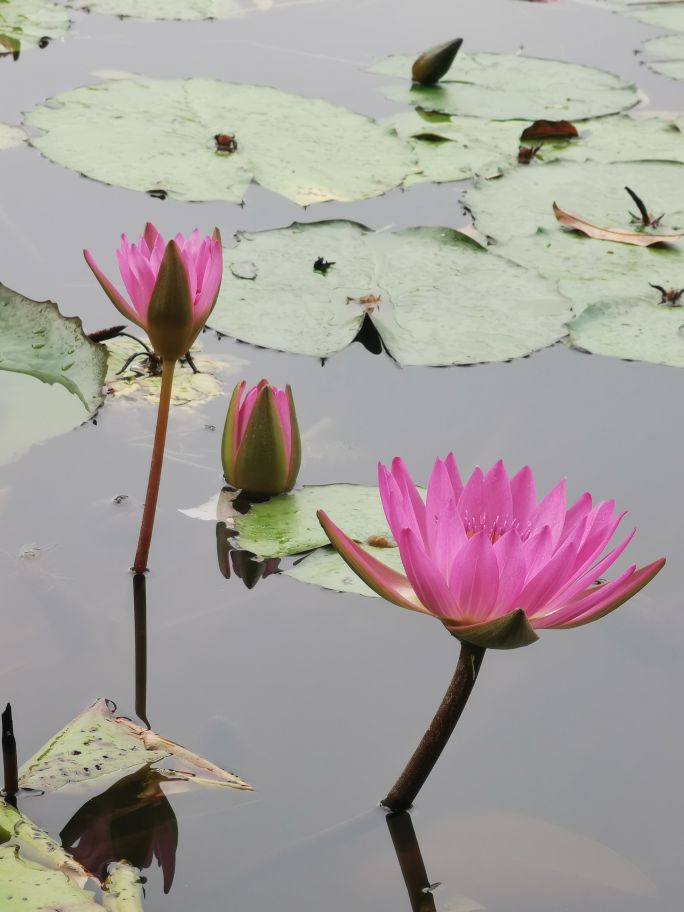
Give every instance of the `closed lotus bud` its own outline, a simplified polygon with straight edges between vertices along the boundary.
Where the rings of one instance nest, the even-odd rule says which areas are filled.
[[[250,495],[272,496],[290,491],[296,480],[301,461],[301,444],[291,389],[280,390],[263,380],[243,396],[246,385],[244,381],[237,385],[232,395],[227,414],[222,443],[222,461],[225,478],[228,483]]]
[[[412,80],[423,85],[434,85],[448,72],[464,39],[458,38],[431,48],[421,54],[415,61],[412,68]]]

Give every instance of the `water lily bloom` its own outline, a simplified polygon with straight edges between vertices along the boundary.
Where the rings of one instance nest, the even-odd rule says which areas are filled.
[[[564,629],[587,624],[613,611],[645,586],[663,568],[664,558],[638,569],[633,565],[609,582],[601,578],[623,553],[636,530],[632,531],[612,549],[605,551],[624,513],[615,515],[613,500],[594,504],[588,492],[567,508],[564,481],[559,482],[538,502],[532,472],[527,466],[510,479],[501,460],[485,473],[478,467],[463,485],[452,453],[444,461],[436,459],[424,501],[400,458],[393,459],[391,470],[379,465],[379,490],[385,514],[400,553],[405,575],[388,568],[346,535],[320,510],[318,516],[334,548],[371,589],[394,604],[436,617],[461,641],[480,647],[509,648],[525,645],[537,640],[536,630],[546,628]]]
[[[152,224],[148,223],[137,243],[129,243],[124,233],[117,255],[121,277],[130,298],[130,304],[97,266],[88,250],[84,250],[85,259],[108,297],[125,318],[138,325],[148,334],[157,355],[164,360],[176,361],[187,352],[203,327],[216,302],[222,278],[222,250],[219,230],[215,229],[211,237],[202,237],[196,228],[186,239],[181,233],[167,243]]]
[[[235,387],[229,405],[222,441],[222,460],[225,477],[228,483],[248,494],[272,496],[290,491],[296,480],[301,461],[301,443],[291,389],[289,385],[283,391],[263,380],[243,396],[247,384],[243,381]]]

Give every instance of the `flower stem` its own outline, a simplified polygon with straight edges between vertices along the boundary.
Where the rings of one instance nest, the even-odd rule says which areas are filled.
[[[18,790],[18,768],[16,743],[14,735],[12,713],[9,702],[1,715],[3,768],[4,772],[4,780],[5,800],[16,808],[16,794]]]
[[[168,421],[175,361],[171,360],[163,360],[160,395],[147,490],[135,559],[132,569],[136,573],[144,573],[147,569],[147,563],[153,528],[159,489]]]
[[[461,715],[476,681],[485,652],[484,648],[463,642],[455,672],[444,697],[429,727],[403,772],[381,804],[392,811],[401,811],[409,809],[433,768],[447,743]]]

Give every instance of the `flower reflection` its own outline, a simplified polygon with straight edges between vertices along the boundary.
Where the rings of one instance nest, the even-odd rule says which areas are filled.
[[[230,539],[235,533],[229,529],[224,522],[219,522],[216,527],[217,551],[219,570],[226,579],[231,579],[231,564],[233,573],[241,580],[248,589],[254,588],[259,580],[273,574],[279,573],[280,558],[261,559],[251,551],[240,549],[231,543]]]
[[[90,800],[80,808],[63,828],[60,835],[63,846],[78,861],[102,882],[107,877],[108,865],[124,860],[141,870],[149,868],[155,858],[162,869],[164,894],[169,892],[174,879],[178,832],[176,816],[160,785],[167,780],[161,772],[148,768],[121,780],[102,794]]]

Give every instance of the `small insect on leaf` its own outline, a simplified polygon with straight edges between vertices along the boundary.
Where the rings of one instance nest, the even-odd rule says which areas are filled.
[[[233,134],[220,133],[213,136],[216,144],[216,152],[223,154],[231,154],[236,152],[238,148],[237,142]]]
[[[320,272],[325,275],[331,267],[335,265],[335,261],[328,261],[323,258],[319,256],[315,261],[313,267],[314,271]]]
[[[534,146],[529,146],[521,145],[519,148],[517,158],[518,163],[527,165],[538,156],[539,151],[543,147],[539,144]]]
[[[520,138],[521,141],[529,141],[553,139],[560,140],[568,140],[578,137],[578,132],[575,126],[571,122],[563,120],[558,121],[546,120],[538,120],[522,131]]]
[[[672,307],[677,306],[683,306],[684,304],[681,300],[684,295],[684,288],[679,289],[671,288],[667,289],[659,284],[649,283],[649,286],[657,290],[661,293],[661,299],[659,303]]]
[[[379,295],[370,294],[362,296],[356,298],[352,297],[347,297],[346,304],[354,303],[358,304],[365,313],[372,313],[377,308],[379,308],[379,304],[381,300],[381,296]]]

